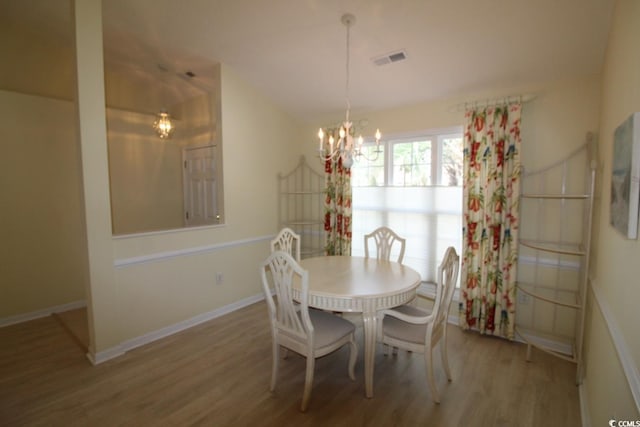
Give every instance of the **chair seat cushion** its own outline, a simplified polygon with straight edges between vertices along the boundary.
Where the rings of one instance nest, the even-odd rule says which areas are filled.
[[[427,324],[415,324],[409,323],[391,316],[386,315],[383,320],[383,331],[384,335],[400,340],[423,345],[425,344],[426,332]],[[411,316],[420,316],[420,317],[429,315],[429,312],[419,308],[409,305],[405,305],[393,308],[393,310]]]
[[[320,348],[333,343],[339,340],[355,331],[355,325],[347,320],[325,311],[309,309],[309,316],[314,327],[315,343],[315,347]]]

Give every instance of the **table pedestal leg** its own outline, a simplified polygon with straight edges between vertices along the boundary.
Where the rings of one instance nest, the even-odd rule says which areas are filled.
[[[364,365],[365,387],[365,394],[367,398],[373,398],[373,381],[375,357],[376,333],[376,315],[375,311],[370,309],[363,312],[364,345]]]

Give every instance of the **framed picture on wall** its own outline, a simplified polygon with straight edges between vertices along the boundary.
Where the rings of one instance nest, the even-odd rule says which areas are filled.
[[[637,238],[638,228],[638,220],[640,197],[640,112],[634,113],[616,128],[614,135],[612,167],[610,211],[610,223],[627,238],[632,239]]]

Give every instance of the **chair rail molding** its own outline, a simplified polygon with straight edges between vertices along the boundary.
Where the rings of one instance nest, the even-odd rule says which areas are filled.
[[[589,282],[591,291],[604,320],[615,348],[619,360],[621,364],[635,403],[638,410],[640,413],[640,374],[624,338],[608,304],[602,295],[599,289],[595,279],[590,279]]]
[[[275,235],[269,235],[232,241],[216,244],[187,248],[171,251],[158,252],[151,254],[133,257],[114,259],[114,266],[117,268],[124,268],[133,265],[163,260],[177,257],[193,255],[228,249],[233,247],[247,245],[263,241],[270,241]]]

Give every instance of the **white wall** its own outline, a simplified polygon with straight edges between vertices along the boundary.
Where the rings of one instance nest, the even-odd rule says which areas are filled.
[[[589,332],[586,345],[586,388],[591,422],[593,426],[606,425],[610,419],[625,420],[639,420],[640,416],[638,405],[640,401],[640,336],[638,332],[638,306],[640,302],[640,244],[637,239],[628,240],[609,225],[609,209],[613,136],[615,129],[633,112],[640,111],[640,51],[637,44],[640,39],[640,2],[633,0],[617,0],[606,53],[602,84],[602,109],[601,117],[599,179],[600,197],[597,201],[595,231],[593,286],[595,292],[591,294],[589,317]],[[636,391],[635,402],[630,387],[634,387]]]

